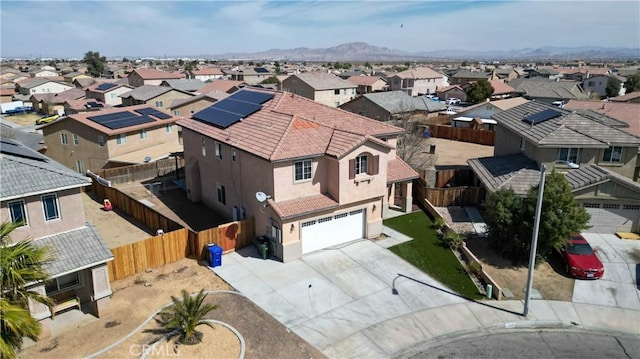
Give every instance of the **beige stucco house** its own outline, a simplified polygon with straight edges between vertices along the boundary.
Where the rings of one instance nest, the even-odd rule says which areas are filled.
[[[387,81],[392,91],[399,90],[406,92],[409,96],[418,96],[436,92],[438,89],[446,87],[449,85],[447,76],[429,67],[419,67],[400,72],[392,76],[388,77]]]
[[[281,85],[282,91],[290,92],[310,99],[327,106],[337,107],[351,100],[357,96],[357,85],[353,83],[328,73],[301,73],[292,75],[282,81]]]
[[[228,80],[240,81],[250,85],[256,85],[271,77],[275,75],[267,69],[262,67],[244,67],[242,68],[236,68],[228,70],[223,70],[224,74],[230,79]]]
[[[50,80],[50,79],[37,77],[39,78],[33,78],[19,82],[16,86],[19,93],[27,96],[35,94],[46,93],[58,93],[73,88],[71,85],[63,83]]]
[[[383,216],[394,199],[397,186],[401,186],[403,195],[402,209],[408,211],[411,207],[411,182],[419,175],[396,155],[396,142],[403,129],[323,105],[292,93],[245,88],[186,119],[179,120],[178,124],[183,128],[186,185],[188,198],[195,202],[201,202],[231,219],[255,218],[255,234],[269,236],[277,257],[286,262],[308,253],[362,238],[375,238],[381,234]],[[222,110],[231,108],[238,112],[230,116]]]
[[[155,69],[147,68],[140,68],[138,69],[134,69],[128,76],[128,84],[133,87],[139,87],[145,85],[150,85],[159,86],[164,80],[181,79],[187,78],[184,74],[179,72],[168,72]]]
[[[15,141],[3,138],[0,148],[0,183],[0,220],[4,221],[23,224],[11,233],[11,238],[14,242],[27,239],[32,240],[36,246],[48,247],[55,258],[43,267],[52,279],[44,283],[31,283],[29,289],[50,297],[55,305],[47,306],[30,301],[29,306],[32,317],[41,324],[41,338],[51,335],[51,323],[56,312],[67,309],[76,309],[99,317],[109,314],[109,304],[111,292],[107,267],[107,262],[113,260],[113,256],[100,234],[91,223],[86,222],[83,211],[82,188],[90,185],[91,181],[85,176],[78,174],[45,156]]]
[[[114,108],[70,115],[41,127],[47,148],[46,155],[66,166],[83,174],[87,170],[96,171],[102,169],[149,162],[168,157],[171,153],[181,151],[182,147],[178,138],[178,129],[175,124],[176,118],[161,110],[148,105],[140,105],[124,108]]]
[[[388,89],[387,81],[382,78],[377,76],[350,76],[347,80],[357,86],[356,94],[363,94],[384,91]]]
[[[97,83],[92,85],[85,89],[85,97],[95,99],[104,104],[111,106],[116,106],[122,104],[122,99],[121,95],[130,91],[134,88],[127,85],[108,82],[103,83]]]
[[[122,105],[127,106],[132,106],[142,104],[148,104],[158,108],[167,109],[171,106],[171,103],[175,100],[187,99],[195,96],[195,94],[165,86],[144,85],[119,95],[122,99]]]
[[[176,117],[188,117],[204,108],[209,106],[216,102],[229,96],[226,92],[213,91],[209,93],[197,95],[189,98],[174,100],[168,110]]]

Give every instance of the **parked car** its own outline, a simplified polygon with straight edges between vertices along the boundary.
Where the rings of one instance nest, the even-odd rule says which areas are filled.
[[[594,250],[583,236],[579,234],[572,234],[565,246],[560,249],[560,252],[565,262],[567,274],[573,277],[588,279],[596,279],[601,278],[604,273],[604,266],[597,256]]]
[[[457,98],[448,98],[447,100],[447,104],[449,105],[460,104],[461,102],[461,100]]]
[[[423,96],[433,101],[439,102],[440,101],[439,97],[435,94],[427,94]]]
[[[60,115],[56,114],[54,115],[45,115],[42,117],[36,120],[36,124],[39,125],[49,123],[54,121],[60,117]]]

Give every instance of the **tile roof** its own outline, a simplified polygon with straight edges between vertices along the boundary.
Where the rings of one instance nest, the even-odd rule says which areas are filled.
[[[119,97],[123,98],[127,98],[131,97],[135,100],[143,101],[147,101],[171,91],[174,90],[173,88],[164,86],[144,85],[127,92],[120,94]]]
[[[515,97],[513,98],[505,99],[501,100],[491,101],[491,105],[492,104],[502,110],[507,110],[516,106],[529,102],[530,101],[522,97]]]
[[[328,90],[332,89],[355,88],[356,84],[346,80],[344,80],[334,75],[327,73],[308,73],[303,73],[291,75],[289,79],[293,78],[297,78],[311,87],[315,90]]]
[[[572,100],[566,103],[564,108],[570,110],[576,110],[587,109],[626,123],[629,127],[622,130],[637,136],[640,136],[640,103],[608,102],[577,101]],[[637,93],[640,97],[640,92]]]
[[[208,68],[204,68],[191,71],[192,75],[223,75],[223,73],[220,68],[212,67],[206,67]]]
[[[80,85],[81,88],[86,88],[95,83],[96,83],[96,79],[92,78],[78,78],[74,80],[73,83],[76,84]]]
[[[112,106],[104,104],[101,102],[93,98],[81,98],[83,99],[73,100],[67,100],[65,103],[69,108],[80,112],[81,111],[85,111],[89,110],[88,103],[93,102],[97,103],[102,105],[102,107],[98,107],[98,109],[112,108],[110,107]]]
[[[453,78],[457,78],[468,79],[466,78],[475,79],[489,79],[490,75],[492,74],[488,72],[478,71],[470,71],[465,69],[461,69],[451,76]]]
[[[189,98],[173,100],[169,109],[173,110],[174,109],[203,99],[210,100],[212,103],[225,98],[229,96],[229,94],[223,92],[217,91],[212,91],[212,92],[200,94]]]
[[[51,104],[63,104],[69,100],[75,100],[80,99],[85,97],[85,91],[79,88],[72,88],[63,92],[52,94],[54,95],[49,97],[43,102]]]
[[[119,83],[114,82],[116,81],[107,81],[105,82],[97,82],[88,87],[87,90],[91,92],[100,93],[107,93],[119,88],[124,87],[126,87],[130,89],[135,89],[126,83],[125,84]],[[107,83],[111,84],[116,85],[105,90],[100,90],[97,88],[101,85],[105,84]]]
[[[579,82],[573,81],[555,81],[542,78],[527,79],[525,78],[517,78],[509,81],[508,85],[516,89],[516,92],[521,93],[525,96],[531,98],[551,98],[560,100],[581,99],[588,99],[588,96],[582,89]]]
[[[326,106],[294,94],[251,88],[246,88],[240,91],[266,92],[274,94],[274,98],[264,103],[262,109],[246,117],[225,129],[206,124],[191,118],[179,120],[177,124],[270,161],[279,161],[302,157],[327,155],[339,158],[350,152],[357,146],[369,140],[383,146],[387,145],[374,137],[399,134],[403,131],[401,128],[389,125],[339,109]]]
[[[113,259],[113,254],[107,246],[104,240],[94,226],[89,222],[86,227],[41,238],[34,240],[33,244],[37,246],[45,246],[51,249],[54,256],[54,260],[44,266],[45,271],[53,278],[83,269],[89,268],[99,264],[105,263]]]
[[[392,77],[396,76],[401,78],[422,79],[442,78],[444,75],[437,71],[429,67],[416,67],[418,68],[409,69],[388,77]]]
[[[419,174],[405,162],[401,158],[397,157],[396,158],[387,162],[387,183],[389,184],[399,182],[403,182],[419,178]]]
[[[185,78],[185,74],[178,72],[168,72],[155,69],[147,68],[141,68],[137,69],[134,69],[131,74],[136,73],[144,80],[152,80],[173,79],[180,79]]]
[[[351,76],[346,80],[354,84],[359,85],[366,86],[370,86],[374,84],[378,81],[382,81],[386,83],[386,81],[380,77],[374,76]]]
[[[320,194],[312,196],[294,199],[288,201],[276,202],[271,199],[267,202],[279,216],[283,220],[337,208],[340,204],[327,194]]]
[[[636,92],[631,92],[624,95],[619,96],[611,98],[608,100],[615,102],[626,102],[631,100],[640,98],[640,91],[634,91]]]
[[[489,82],[494,89],[493,95],[508,94],[516,92],[516,90],[512,87],[508,85],[501,80],[489,80]]]
[[[198,88],[197,92],[202,93],[208,93],[214,91],[218,91],[227,93],[235,87],[239,88],[246,85],[245,81],[225,80],[215,80],[209,83],[208,83],[199,89]]]
[[[31,88],[44,84],[48,82],[53,82],[50,79],[41,77],[37,77],[33,78],[29,78],[25,80],[18,82],[18,86],[22,88]]]
[[[14,140],[2,138],[0,145],[0,199],[5,200],[37,194],[46,193],[66,188],[74,188],[87,186],[91,184],[91,180],[87,177],[82,175],[43,155],[30,148],[23,145]]]
[[[206,84],[202,81],[197,79],[173,79],[171,80],[164,80],[161,85],[162,86],[167,85],[172,88],[184,91],[190,92],[194,92],[203,87]]]
[[[617,128],[611,127],[585,116],[537,101],[532,101],[493,115],[492,118],[498,121],[499,125],[506,127],[512,132],[519,134],[531,142],[541,147],[574,147],[606,148],[612,145],[640,145],[640,138],[636,137]],[[552,109],[560,113],[559,117],[553,118],[534,125],[522,121],[524,117],[535,114],[548,109]]]
[[[16,93],[16,92],[15,88],[1,88],[0,91],[0,95],[3,96],[10,96]]]

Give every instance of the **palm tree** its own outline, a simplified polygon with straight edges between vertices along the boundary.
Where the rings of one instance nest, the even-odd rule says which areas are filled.
[[[173,304],[161,312],[162,319],[161,324],[169,334],[169,336],[179,336],[178,342],[182,344],[192,345],[202,342],[202,333],[196,330],[197,326],[204,325],[211,327],[213,326],[204,319],[205,315],[213,310],[218,309],[219,305],[207,304],[202,304],[205,298],[204,289],[201,289],[197,295],[191,296],[184,288],[182,291],[182,299],[171,296]]]
[[[22,240],[12,246],[10,236],[12,231],[19,227],[20,223],[3,222],[0,226],[0,336],[0,357],[16,358],[16,351],[22,347],[22,338],[26,337],[37,340],[40,331],[40,327],[37,321],[31,317],[28,300],[31,299],[46,304],[50,304],[49,298],[35,291],[28,289],[28,286],[46,281],[49,277],[44,269],[44,265],[53,259],[51,253],[48,248],[35,246],[30,240]]]

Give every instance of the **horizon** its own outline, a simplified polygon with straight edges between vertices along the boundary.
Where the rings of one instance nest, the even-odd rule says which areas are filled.
[[[277,49],[286,50],[298,48],[323,49],[356,42],[413,54],[434,51],[506,52],[528,48],[534,49],[548,47],[574,48],[585,47],[640,49],[640,1],[575,1],[555,2],[526,1],[355,1],[341,2],[293,1],[184,1],[85,1],[3,1],[0,8],[1,32],[0,58],[82,58],[87,51],[97,51],[108,58],[127,57],[185,57],[256,53]],[[26,23],[29,31],[20,31]]]

